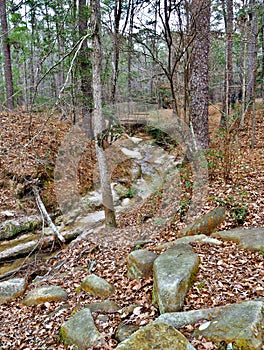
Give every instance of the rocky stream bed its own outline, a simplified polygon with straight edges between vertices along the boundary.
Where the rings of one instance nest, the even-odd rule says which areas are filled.
[[[219,206],[188,225],[180,231],[177,239],[158,244],[153,238],[156,230],[166,230],[170,218],[175,214],[171,209],[169,204],[161,206],[155,217],[145,217],[140,230],[136,232],[126,229],[109,232],[103,231],[103,213],[101,209],[101,193],[96,190],[81,198],[80,205],[56,219],[56,225],[69,245],[69,252],[73,247],[80,246],[79,255],[72,267],[68,267],[67,250],[66,245],[60,251],[50,228],[44,227],[41,218],[37,216],[16,218],[16,213],[9,211],[0,213],[3,220],[0,227],[0,279],[0,303],[4,306],[0,325],[9,323],[5,307],[19,300],[19,312],[26,309],[34,315],[36,309],[43,314],[43,323],[47,325],[46,332],[38,325],[31,320],[27,321],[29,334],[27,342],[15,340],[16,336],[9,337],[10,325],[0,330],[0,349],[76,349],[110,349],[114,348],[131,350],[160,349],[195,350],[196,339],[203,339],[204,349],[219,349],[264,350],[264,265],[261,253],[264,249],[264,227],[217,231],[225,219],[226,208]],[[185,300],[192,297],[189,294],[199,270],[203,270],[204,262],[196,251],[195,244],[215,252],[235,243],[228,242],[238,242],[235,249],[242,254],[238,259],[243,260],[243,252],[252,252],[256,261],[256,273],[258,277],[255,286],[254,297],[250,301],[246,295],[236,302],[202,309],[185,310]],[[112,184],[117,212],[121,215],[142,202],[153,193],[164,187],[169,178],[174,180],[172,187],[168,186],[168,194],[173,186],[173,199],[177,201],[179,180],[177,169],[183,161],[155,146],[151,140],[143,140],[139,138],[131,138],[119,146],[124,155],[132,160],[130,181],[128,187],[126,179],[120,179],[119,183]],[[120,293],[118,283],[111,282],[109,273],[102,277],[103,268],[98,267],[103,263],[91,258],[99,251],[104,252],[108,245],[111,252],[117,252],[125,247],[126,252],[121,261],[123,274],[127,275],[127,305],[118,305],[114,296]],[[38,270],[33,280],[23,276],[23,267],[30,258],[34,265],[35,257],[43,247],[50,252],[43,257],[43,268]],[[150,300],[140,300],[136,303],[131,303],[131,297],[142,289],[147,288]],[[51,330],[50,326],[58,329],[56,344],[54,346],[54,336],[48,340]],[[119,317],[119,325],[111,330],[111,320],[115,317]],[[220,260],[215,264],[224,271],[226,265],[224,261]],[[85,303],[87,294],[94,298],[93,302]],[[79,282],[74,282],[74,273],[80,273]],[[55,261],[52,269],[45,261],[51,261]],[[60,320],[66,309],[67,319]],[[144,309],[149,318],[147,323],[144,318]],[[139,321],[133,324],[133,317],[138,317]],[[171,200],[170,195],[164,195],[165,200]],[[85,256],[85,266],[80,263]],[[151,221],[147,231],[145,224]],[[55,320],[50,325],[46,320]],[[42,333],[38,333],[39,326]],[[108,329],[107,336],[104,329]],[[64,280],[65,286],[61,285]]]

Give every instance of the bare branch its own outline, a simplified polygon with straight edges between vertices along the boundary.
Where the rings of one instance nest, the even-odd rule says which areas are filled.
[[[51,218],[46,209],[45,206],[42,201],[37,188],[34,186],[33,185],[33,190],[38,207],[41,213],[45,218],[49,226],[52,230],[57,238],[62,242],[65,243],[65,239],[64,238],[58,230],[54,223],[53,223]]]

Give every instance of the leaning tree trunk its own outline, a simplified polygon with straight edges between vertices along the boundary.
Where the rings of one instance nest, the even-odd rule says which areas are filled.
[[[2,38],[3,53],[4,59],[5,83],[6,89],[6,95],[7,105],[8,109],[13,110],[14,108],[13,84],[12,72],[11,55],[11,50],[8,35],[8,28],[6,12],[6,0],[0,0],[0,18],[1,20]]]
[[[209,45],[210,23],[210,0],[193,0],[191,6],[192,15],[193,21],[192,25],[194,30],[196,30],[196,35],[193,42],[193,48],[191,54],[191,61],[190,92],[190,119],[198,149],[207,149],[209,145],[208,110],[209,96],[209,85],[208,81],[209,61]]]
[[[102,50],[101,47],[100,20],[100,0],[90,0],[91,21],[92,43],[93,52],[92,53],[92,68],[93,74],[92,78],[93,86],[94,110],[94,124],[95,144],[96,152],[99,168],[101,185],[102,191],[103,203],[105,214],[105,225],[115,227],[116,225],[115,213],[114,209],[112,191],[111,193],[110,179],[106,157],[104,149],[100,146],[99,139],[100,135],[103,131],[104,123],[102,109],[102,96],[101,73]]]

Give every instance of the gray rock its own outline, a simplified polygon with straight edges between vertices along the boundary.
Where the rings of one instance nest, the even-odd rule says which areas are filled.
[[[153,293],[154,301],[158,302],[160,313],[178,311],[183,305],[185,297],[198,269],[199,263],[199,259],[190,246],[186,244],[179,244],[174,247],[169,249],[155,260],[153,269],[154,273],[154,288]]]
[[[38,246],[41,235],[25,235],[18,239],[15,239],[11,241],[5,242],[0,243],[0,260],[2,260],[10,258],[14,258],[28,253],[31,252]]]
[[[15,219],[7,220],[0,224],[0,240],[10,239],[14,238],[22,233],[26,232],[30,232],[34,230],[39,226],[40,226],[40,221],[39,217],[35,216],[31,216],[27,217],[21,217],[17,219]]]
[[[103,297],[107,297],[113,294],[114,294],[115,290],[114,286],[113,286],[105,280],[102,278],[94,274],[92,274],[84,278],[84,279],[81,284],[81,288],[91,294],[95,296]]]
[[[23,278],[14,278],[16,279],[11,279],[6,281],[0,282],[0,304],[10,301],[23,294],[26,288],[26,280]]]
[[[193,223],[191,224],[180,232],[182,236],[201,234],[210,235],[220,224],[224,222],[225,218],[225,208],[223,207],[217,207],[201,217],[201,218],[197,220]]]
[[[121,323],[117,328],[117,329],[115,333],[115,339],[119,342],[121,342],[125,340],[131,336],[135,331],[137,331],[139,327],[135,325],[131,324]]]
[[[240,248],[247,249],[253,251],[264,251],[264,229],[263,227],[261,228],[237,229],[232,230],[215,232],[212,236],[221,238],[225,240],[229,240],[231,241],[238,242]]]
[[[190,311],[180,312],[171,312],[165,313],[159,316],[154,322],[155,323],[165,323],[172,326],[176,328],[178,328],[191,324],[196,323],[199,319],[211,320],[216,311],[220,308],[210,308],[208,309],[194,310]]]
[[[85,350],[89,347],[99,345],[102,340],[100,338],[100,334],[95,326],[93,318],[89,309],[86,308],[76,313],[67,321],[61,326],[60,333],[60,339],[64,344],[69,345],[76,345],[78,348],[78,350]]]
[[[202,336],[209,340],[213,340],[215,342],[224,342],[227,344],[232,343],[233,348],[240,350],[261,350],[264,340],[264,303],[260,301],[248,301],[222,308],[221,312],[213,317],[210,323],[206,323],[205,329],[197,330],[195,333],[196,336]]]
[[[86,307],[90,309],[91,312],[99,312],[101,311],[110,313],[115,312],[121,309],[120,308],[114,301],[109,300],[105,300],[101,302],[96,302],[86,305]]]
[[[154,248],[154,250],[158,251],[176,246],[177,244],[186,243],[186,244],[194,242],[200,242],[200,241],[204,243],[216,245],[222,245],[223,243],[219,240],[209,237],[203,234],[198,234],[200,235],[188,236],[182,237],[174,241],[167,242],[163,244],[159,245]]]
[[[127,262],[128,277],[132,278],[133,279],[138,279],[147,277],[153,274],[153,264],[156,258],[157,258],[157,254],[154,253],[146,250],[135,250],[128,255]]]
[[[118,350],[150,350],[154,349],[175,350],[195,350],[194,348],[188,341],[181,333],[171,326],[164,324],[158,323],[156,324],[152,323],[140,329],[134,333],[127,339],[120,343],[116,348]]]
[[[179,328],[187,325],[196,323],[199,320],[204,319],[205,321],[200,330],[195,331],[195,336],[202,336],[209,340],[212,340],[218,342],[233,343],[235,349],[248,350],[262,350],[261,346],[263,345],[264,333],[263,320],[264,322],[264,302],[260,300],[254,300],[231,305],[213,308],[183,312],[164,313],[157,318],[153,323],[165,323],[174,327]]]
[[[67,295],[66,291],[65,291],[59,286],[44,286],[30,291],[27,295],[22,301],[22,303],[28,306],[41,304],[46,302],[66,300],[68,296]]]

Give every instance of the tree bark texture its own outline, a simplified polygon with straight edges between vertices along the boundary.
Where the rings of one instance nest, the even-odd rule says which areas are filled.
[[[222,101],[222,112],[220,124],[221,128],[225,126],[227,117],[230,113],[232,107],[232,103],[234,98],[233,79],[233,61],[232,63],[233,55],[233,0],[222,0],[222,5],[224,16],[226,36],[226,59],[225,72],[224,91]]]
[[[11,50],[8,35],[8,28],[6,10],[6,0],[0,0],[0,17],[1,21],[2,37],[2,41],[4,60],[5,81],[6,91],[7,108],[13,111],[14,107],[13,84],[12,72],[11,55]]]
[[[190,117],[192,126],[196,140],[197,149],[205,149],[209,147],[208,109],[209,97],[209,85],[208,81],[209,61],[209,52],[210,16],[210,0],[193,0],[191,5],[192,17],[192,25],[196,33],[191,54],[191,65],[190,88]]]
[[[256,84],[257,62],[257,50],[258,28],[258,21],[256,5],[256,1],[254,0],[250,0],[249,4],[250,8],[250,14],[249,12],[250,20],[250,32],[248,50],[248,75],[247,94],[246,92],[247,99],[247,103],[252,104],[252,100],[255,95]]]
[[[81,99],[82,107],[83,127],[89,139],[92,139],[93,135],[92,118],[92,103],[93,99],[92,92],[92,72],[91,59],[88,48],[87,39],[85,39],[82,44],[81,48],[79,52],[78,63],[81,81],[81,91],[82,97]],[[79,11],[78,15],[79,35],[81,38],[87,34],[88,26],[88,8],[86,4],[86,0],[79,0]]]
[[[112,88],[111,95],[111,101],[114,105],[116,102],[116,97],[117,85],[119,73],[119,66],[120,46],[120,39],[121,39],[119,31],[121,17],[122,11],[122,0],[116,0],[115,2],[114,15],[114,25],[113,42],[113,46],[114,50],[113,55],[113,63],[114,67],[113,74]]]
[[[100,175],[103,203],[105,214],[105,226],[115,227],[116,223],[112,192],[111,191],[110,179],[105,151],[98,145],[98,137],[104,128],[104,122],[102,110],[102,86],[101,81],[102,59],[101,37],[100,30],[100,0],[90,0],[91,20],[92,44],[93,49],[92,56],[92,69],[93,73],[92,77],[93,85],[94,113],[94,123],[95,145]]]

